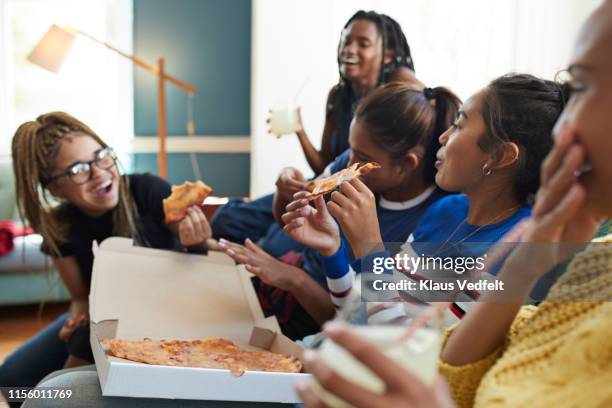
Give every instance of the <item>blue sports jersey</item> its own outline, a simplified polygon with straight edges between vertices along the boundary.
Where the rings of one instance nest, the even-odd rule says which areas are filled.
[[[418,196],[405,202],[392,202],[385,200],[382,196],[377,197],[377,214],[381,235],[383,242],[393,242],[398,243],[405,242],[426,212],[429,207],[447,194],[435,186],[431,186]],[[304,251],[304,259],[302,267],[307,273],[323,286],[327,288],[323,256],[316,250],[308,248]],[[347,255],[346,264],[354,259],[351,252],[347,250]]]

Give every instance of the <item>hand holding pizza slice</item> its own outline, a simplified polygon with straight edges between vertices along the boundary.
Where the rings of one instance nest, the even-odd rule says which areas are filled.
[[[181,221],[187,216],[189,207],[195,205],[202,206],[204,199],[209,196],[213,189],[201,181],[191,182],[188,181],[179,186],[173,185],[171,195],[167,198],[163,200],[163,205],[165,217],[165,223],[168,224],[176,223]]]
[[[355,163],[347,168],[339,171],[330,176],[317,179],[310,181],[306,186],[306,190],[311,192],[310,194],[301,198],[312,200],[331,192],[338,188],[343,182],[352,180],[369,172],[376,169],[381,168],[381,165],[375,162],[370,162],[359,166],[359,163]]]

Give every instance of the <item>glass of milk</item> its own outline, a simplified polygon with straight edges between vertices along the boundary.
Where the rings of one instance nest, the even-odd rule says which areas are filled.
[[[370,303],[361,302],[361,296],[354,293],[359,291],[354,284],[353,291],[338,318],[347,322],[355,333],[383,350],[386,355],[427,384],[432,384],[437,374],[437,364],[441,346],[442,320],[443,313],[429,305],[407,303],[403,301]],[[348,380],[373,392],[383,393],[385,384],[370,370],[344,349],[326,338],[319,349],[320,359],[329,367]],[[350,408],[351,405],[324,390],[313,378],[312,389],[332,408]],[[409,329],[410,335],[405,337]]]
[[[270,129],[272,133],[278,137],[296,132],[299,128],[298,115],[298,108],[288,105],[287,106],[271,109],[270,124]]]

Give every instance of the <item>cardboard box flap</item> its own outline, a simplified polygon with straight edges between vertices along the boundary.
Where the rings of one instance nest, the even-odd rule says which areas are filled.
[[[264,318],[248,274],[224,254],[211,252],[208,256],[194,255],[134,246],[130,239],[113,237],[101,243],[95,250],[90,297],[90,312],[92,321],[117,320],[116,334],[117,338],[136,339],[147,337],[156,339],[222,337],[244,344],[248,344],[255,326],[274,331],[280,331],[275,318]]]
[[[165,257],[172,256],[181,257],[187,255],[182,253],[174,251],[158,250],[154,250],[151,248],[133,245],[133,241],[131,239],[116,237],[111,237],[99,244],[94,240],[92,249],[95,257],[100,249],[117,252],[140,253],[150,256],[155,256],[157,255]],[[235,262],[228,256],[221,252],[214,251],[210,251],[206,257],[208,263],[212,263],[224,265],[230,265],[234,266]],[[203,256],[201,255],[192,255],[195,256]]]
[[[106,339],[112,339],[116,338],[117,329],[118,325],[118,320],[105,320],[92,324],[95,328],[95,335],[99,342],[100,341]]]

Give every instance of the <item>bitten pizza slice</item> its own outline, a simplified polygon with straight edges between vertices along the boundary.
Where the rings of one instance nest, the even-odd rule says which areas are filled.
[[[166,224],[169,224],[179,222],[186,217],[188,208],[193,205],[202,205],[205,198],[209,196],[213,189],[201,181],[191,182],[186,182],[179,186],[173,185],[171,195],[167,198],[163,200],[163,206]]]
[[[311,191],[310,195],[303,197],[309,200],[313,200],[320,196],[324,195],[335,190],[337,188],[345,181],[349,181],[373,170],[381,168],[381,165],[375,162],[370,162],[360,166],[356,163],[345,169],[339,171],[330,176],[317,179],[310,181],[306,186],[306,190]]]

